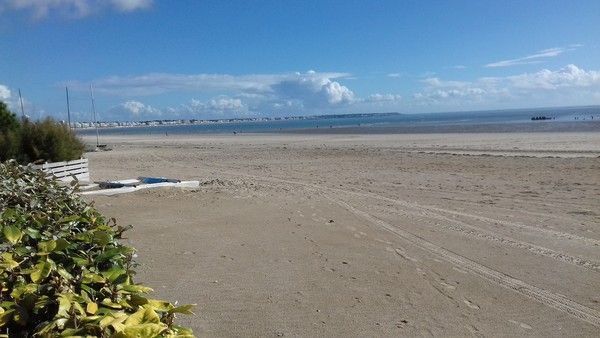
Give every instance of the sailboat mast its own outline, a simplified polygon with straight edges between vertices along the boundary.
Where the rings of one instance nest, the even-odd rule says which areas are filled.
[[[24,109],[24,108],[21,92],[20,88],[18,89],[20,104],[22,114],[22,118],[25,118]]]
[[[93,87],[91,83],[90,85],[90,89],[91,101],[92,105],[93,117],[95,124],[96,133],[97,139],[97,146],[99,146],[99,139],[98,122],[96,116],[95,104],[94,100]]]
[[[69,96],[68,87],[65,87],[66,93],[67,110],[68,116],[68,123],[69,129],[71,129],[71,125],[70,110]]]

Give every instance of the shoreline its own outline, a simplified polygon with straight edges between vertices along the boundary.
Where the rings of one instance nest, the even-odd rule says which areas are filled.
[[[518,133],[527,132],[531,133],[546,132],[600,132],[600,121],[557,122],[555,121],[540,121],[538,122],[491,123],[469,124],[453,124],[425,125],[385,126],[345,127],[297,129],[281,130],[280,133],[317,134],[445,134],[449,133],[453,134],[491,133]]]
[[[534,133],[545,132],[600,132],[600,121],[571,121],[567,122],[557,121],[534,121],[530,122],[495,123],[451,124],[420,124],[410,123],[390,126],[386,125],[340,126],[326,126],[314,128],[274,128],[270,130],[258,130],[244,131],[243,127],[224,130],[203,130],[204,125],[169,125],[99,128],[99,133],[108,136],[148,135],[168,133],[172,135],[229,135],[234,133],[239,134],[365,134],[429,134],[452,133],[503,133],[526,132]],[[89,128],[75,131],[80,137],[95,135],[95,129]],[[181,126],[191,128],[198,126],[198,130],[182,130]]]

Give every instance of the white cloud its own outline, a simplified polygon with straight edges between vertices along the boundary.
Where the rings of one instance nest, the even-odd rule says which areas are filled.
[[[219,74],[171,74],[157,73],[126,77],[116,76],[95,80],[94,85],[96,92],[100,94],[130,97],[134,96],[157,95],[173,92],[191,92],[234,97],[237,101],[231,101],[223,102],[216,99],[215,104],[228,104],[233,105],[247,101],[251,102],[253,106],[260,107],[272,106],[302,108],[328,108],[344,106],[350,104],[355,100],[354,93],[347,87],[338,82],[338,78],[345,78],[350,74],[338,73],[317,72],[312,70],[304,73],[262,74],[239,75]],[[72,89],[86,91],[89,84],[79,81],[72,81],[65,83]]]
[[[493,62],[485,65],[485,67],[491,68],[500,67],[507,67],[516,65],[533,64],[542,62],[545,59],[558,56],[568,51],[576,50],[574,49],[578,48],[582,45],[574,44],[567,47],[559,47],[542,50],[530,55],[524,57]]]
[[[0,100],[7,102],[10,98],[11,100],[11,92],[9,88],[7,86],[3,85],[0,84]]]
[[[399,78],[403,75],[400,73],[390,73],[386,75],[389,77],[394,78]]]
[[[333,81],[329,75],[317,73],[313,71],[305,74],[295,74],[295,76],[280,81],[270,86],[270,88],[275,99],[285,101],[289,100],[296,101],[305,107],[322,107],[346,105],[352,103],[354,99],[354,94],[348,87],[341,85],[338,81]]]
[[[135,100],[130,100],[132,101],[127,101],[121,104],[119,107],[126,112],[130,113],[134,117],[140,117],[144,116],[147,117],[150,115],[161,115],[161,111],[158,109],[151,106]]]
[[[576,65],[570,64],[563,68],[555,71],[544,69],[535,73],[529,73],[507,77],[507,80],[511,82],[516,88],[535,89],[542,89],[553,90],[563,88],[583,88],[588,87],[600,89],[600,71],[587,71],[577,67]]]
[[[247,105],[239,98],[233,98],[225,96],[218,96],[207,101],[203,101],[198,99],[191,99],[188,104],[183,104],[178,108],[174,108],[175,111],[182,112],[193,115],[197,118],[222,118],[239,116],[248,114],[249,110]]]
[[[150,8],[154,2],[151,0],[111,0],[111,2],[115,8],[122,12],[129,12],[144,9]]]
[[[223,98],[213,99],[209,101],[209,107],[213,109],[223,111],[227,110],[238,111],[242,109],[244,107],[241,100],[239,99],[230,98],[226,98],[222,97]]]
[[[449,81],[436,78],[429,78],[422,81],[426,86],[422,91],[413,95],[414,100],[418,103],[435,104],[486,104],[514,102],[521,105],[530,105],[534,103],[546,105],[557,104],[561,105],[598,103],[597,97],[600,93],[600,71],[584,70],[572,64],[557,70],[544,69],[534,73],[526,73],[502,77],[485,77],[470,81]]]
[[[402,96],[401,95],[393,94],[384,94],[377,93],[370,95],[362,101],[367,102],[386,102],[390,103],[394,102],[398,102],[402,100]]]
[[[467,68],[466,66],[462,65],[456,65],[451,68],[458,70],[463,70]]]
[[[138,10],[146,9],[152,6],[154,0],[59,0],[0,0],[0,13],[7,11],[23,11],[31,13],[32,18],[37,19],[42,19],[54,13],[70,17],[82,18],[106,9],[110,9],[122,12],[130,12]]]

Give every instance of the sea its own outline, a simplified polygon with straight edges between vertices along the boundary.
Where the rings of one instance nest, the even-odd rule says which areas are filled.
[[[322,132],[351,129],[355,132],[367,132],[379,130],[432,130],[448,130],[459,128],[478,126],[501,126],[510,131],[511,125],[528,126],[550,125],[567,122],[571,125],[575,122],[588,123],[586,130],[590,129],[589,122],[593,122],[591,129],[600,128],[600,106],[589,106],[587,107],[570,107],[480,111],[435,113],[399,114],[338,115],[331,117],[324,115],[299,119],[286,119],[263,121],[241,121],[194,124],[166,125],[99,128],[99,134],[104,135],[150,135],[154,134],[173,135],[201,134],[265,133],[300,132]],[[80,129],[76,132],[81,135],[95,135],[95,129]],[[532,120],[532,118],[543,116],[549,119],[543,120]]]

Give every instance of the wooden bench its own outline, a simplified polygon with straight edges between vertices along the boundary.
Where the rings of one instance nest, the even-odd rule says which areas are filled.
[[[44,171],[48,177],[53,177],[64,182],[69,182],[75,179],[81,182],[89,182],[90,178],[88,166],[88,159],[80,159],[78,160],[46,163],[41,165],[33,165],[33,168]]]

